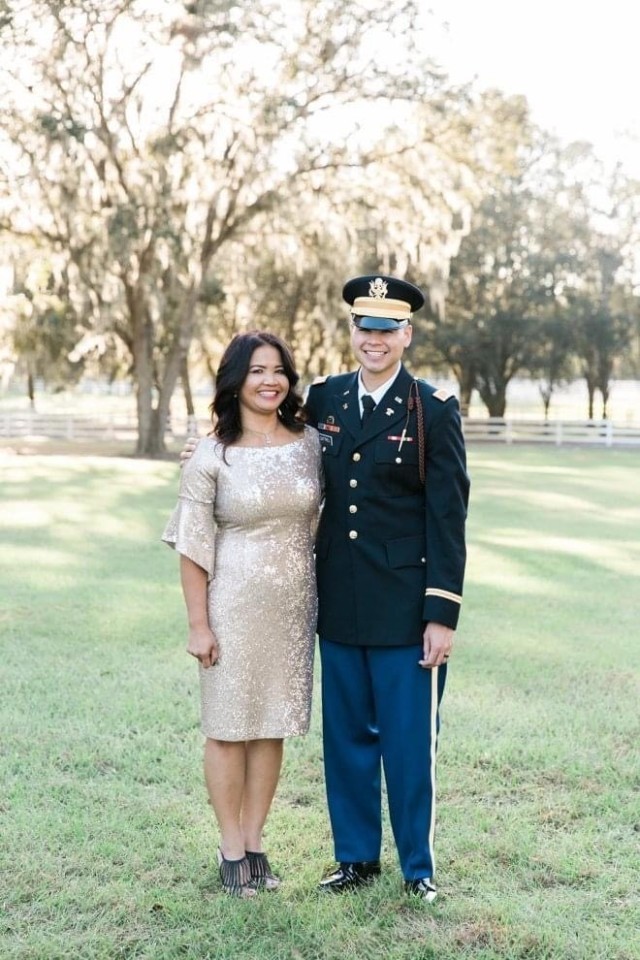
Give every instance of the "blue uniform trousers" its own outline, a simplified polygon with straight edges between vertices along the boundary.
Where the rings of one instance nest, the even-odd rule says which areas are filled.
[[[324,762],[328,806],[334,839],[336,860],[343,862],[378,861],[381,847],[381,763],[384,769],[391,824],[404,878],[411,880],[435,876],[433,844],[435,827],[435,761],[439,723],[438,710],[446,681],[446,666],[426,670],[417,665],[422,656],[422,646],[378,647],[351,646],[321,639]]]

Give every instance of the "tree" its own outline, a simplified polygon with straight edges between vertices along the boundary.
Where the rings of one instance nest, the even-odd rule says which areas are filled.
[[[429,358],[433,366],[434,358],[427,353],[434,348],[452,370],[459,384],[462,414],[468,414],[472,394],[478,383],[478,364],[480,331],[485,321],[479,317],[477,326],[475,320],[479,307],[475,294],[485,288],[493,267],[486,258],[492,256],[494,244],[501,242],[496,235],[492,240],[487,233],[488,224],[495,219],[495,211],[490,212],[506,180],[517,175],[522,166],[521,154],[529,148],[532,136],[527,102],[523,97],[507,97],[495,89],[470,94],[466,119],[470,133],[470,148],[467,158],[468,169],[474,173],[474,181],[466,195],[468,203],[456,212],[457,242],[449,246],[449,258],[439,265],[433,265],[423,278],[429,292],[426,319],[418,320],[421,335],[417,341],[416,355],[424,362]],[[480,278],[479,262],[485,256],[487,276]]]
[[[23,368],[31,408],[35,410],[35,383],[38,378],[49,384],[60,385],[79,378],[83,364],[72,361],[71,352],[76,341],[76,317],[68,301],[65,276],[57,273],[54,265],[44,257],[32,254],[31,264],[27,271],[17,270],[12,294],[8,297],[5,308],[10,320],[5,336],[10,344],[19,368]]]
[[[595,172],[598,165],[588,144],[563,145],[524,123],[515,126],[515,163],[512,171],[499,175],[497,168],[487,182],[487,193],[472,218],[472,227],[450,269],[445,313],[435,315],[435,342],[460,381],[462,408],[467,410],[472,390],[476,387],[491,416],[504,416],[508,384],[518,372],[526,371],[544,376],[542,391],[546,412],[556,383],[568,374],[575,341],[571,328],[575,306],[568,322],[570,298],[589,286],[588,276],[593,272],[593,249],[599,235]],[[611,238],[612,249],[621,241]]]
[[[417,104],[437,118],[446,117],[447,85],[421,53],[417,3],[407,0],[390,7],[381,0],[347,5],[338,0],[295,0],[250,4],[229,0],[166,1],[151,8],[145,0],[71,0],[64,4],[40,1],[25,12],[18,3],[7,3],[10,12],[1,25],[8,51],[1,92],[7,123],[2,153],[6,178],[20,170],[17,192],[4,198],[5,223],[16,234],[33,231],[67,255],[75,305],[89,335],[115,333],[130,350],[137,397],[139,455],[161,455],[170,400],[207,298],[202,295],[211,282],[225,288],[222,253],[250,229],[265,231],[279,205],[308,190],[322,190],[340,168],[358,169],[415,144],[414,124],[408,123],[403,138],[395,128],[392,151],[386,140],[387,127]],[[422,123],[420,137],[431,136]]]
[[[451,263],[445,318],[436,324],[435,342],[451,366],[460,384],[463,409],[468,407],[472,388],[476,387],[491,416],[502,417],[505,413],[507,387],[514,376],[532,362],[540,330],[540,322],[552,296],[544,281],[548,268],[549,251],[536,235],[536,221],[532,213],[534,198],[530,190],[519,179],[507,179],[501,190],[490,195],[481,205],[470,234],[462,240],[460,252]]]
[[[558,305],[550,315],[542,319],[536,340],[534,356],[529,364],[529,372],[539,378],[539,390],[543,403],[545,420],[548,420],[551,401],[555,389],[569,380],[575,368],[574,355],[576,340],[573,318],[569,310]]]
[[[576,329],[576,349],[582,373],[586,381],[588,394],[588,419],[594,419],[595,392],[599,390],[602,398],[602,419],[607,419],[610,388],[615,362],[629,342],[638,310],[637,302],[622,286],[614,284],[612,269],[614,262],[603,251],[601,285],[599,290],[571,294],[569,300]]]
[[[589,146],[576,144],[565,174],[567,185],[566,201],[568,220],[572,227],[571,248],[571,270],[566,278],[561,296],[567,306],[573,326],[574,351],[587,384],[589,420],[593,418],[595,394],[599,389],[602,397],[602,417],[606,420],[610,386],[616,364],[629,353],[638,319],[638,298],[633,290],[637,281],[637,251],[634,247],[640,211],[633,183],[624,178],[618,169],[607,175]]]

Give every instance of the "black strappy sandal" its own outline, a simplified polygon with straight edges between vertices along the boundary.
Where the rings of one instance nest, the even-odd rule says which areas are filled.
[[[231,896],[246,898],[255,897],[256,891],[251,882],[251,870],[247,856],[237,860],[230,860],[225,858],[219,847],[217,853],[220,878],[224,892]]]
[[[265,853],[259,852],[246,851],[246,855],[250,868],[250,885],[256,889],[264,889],[270,891],[275,891],[281,886],[281,880],[273,874],[269,861]]]

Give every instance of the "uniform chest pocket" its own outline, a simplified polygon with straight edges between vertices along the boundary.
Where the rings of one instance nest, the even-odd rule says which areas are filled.
[[[338,433],[330,433],[319,430],[319,438],[323,457],[338,456],[342,441],[342,436]]]
[[[412,438],[403,442],[395,434],[393,439],[385,438],[380,439],[376,442],[375,453],[375,459],[376,463],[388,465],[395,465],[401,467],[404,465],[416,466],[418,462],[418,443],[416,438]]]

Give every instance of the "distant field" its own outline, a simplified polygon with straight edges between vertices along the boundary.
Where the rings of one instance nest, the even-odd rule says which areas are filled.
[[[69,393],[39,394],[36,399],[36,409],[43,413],[124,413],[135,414],[135,405],[132,393],[123,393],[126,384],[116,384],[113,394],[105,394],[102,388],[93,393],[88,392],[89,386]],[[621,424],[640,423],[640,381],[616,381],[612,386],[609,408],[609,418]],[[543,418],[544,412],[536,382],[516,379],[509,387],[507,417]],[[549,415],[556,419],[587,419],[587,393],[584,381],[578,381],[554,392]],[[14,388],[10,394],[0,394],[0,409],[28,410],[28,399]],[[203,384],[196,390],[195,401],[197,417],[208,418],[208,405],[211,399],[209,384]],[[471,416],[486,416],[486,409],[475,393],[471,411]],[[177,413],[184,413],[184,401],[178,389],[174,397],[174,408]],[[435,376],[429,379],[436,385],[445,385],[457,392],[455,381],[445,381]],[[601,402],[598,395],[596,399],[595,418],[601,417]]]
[[[285,881],[280,892],[247,904],[221,896],[214,866],[216,835],[201,779],[195,666],[183,652],[185,629],[175,555],[158,541],[178,488],[177,465],[97,456],[22,456],[0,451],[0,683],[0,904],[1,960],[383,960],[639,960],[638,852],[640,835],[639,722],[640,452],[500,447],[471,449],[472,496],[469,529],[469,567],[464,610],[445,699],[439,768],[438,863],[440,898],[431,909],[405,900],[390,833],[386,829],[382,880],[359,895],[322,899],[314,887],[333,857],[323,791],[318,697],[310,736],[288,743],[283,777],[267,832],[268,850]]]

